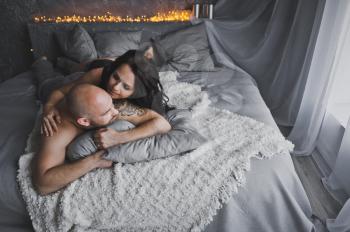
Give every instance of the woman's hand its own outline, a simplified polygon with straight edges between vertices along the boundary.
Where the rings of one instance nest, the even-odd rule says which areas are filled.
[[[109,128],[104,128],[97,130],[94,135],[94,141],[99,150],[102,149],[106,149],[113,146],[118,145],[123,143],[125,139],[124,136],[125,135],[121,132],[119,132]]]
[[[61,123],[61,118],[59,112],[55,106],[50,104],[46,104],[43,109],[43,112],[41,126],[41,134],[43,134],[46,136],[52,136],[58,129],[57,124]]]

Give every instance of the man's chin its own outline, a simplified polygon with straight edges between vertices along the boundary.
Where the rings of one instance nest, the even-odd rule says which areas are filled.
[[[92,124],[88,127],[86,128],[89,129],[95,129],[101,127],[103,127],[109,124],[110,123],[90,123]]]

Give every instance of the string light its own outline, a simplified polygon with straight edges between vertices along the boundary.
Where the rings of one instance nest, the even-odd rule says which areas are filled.
[[[106,22],[110,23],[127,22],[161,22],[184,21],[189,21],[191,16],[192,12],[188,10],[172,10],[174,11],[169,11],[165,13],[158,13],[155,15],[150,17],[146,17],[145,15],[133,17],[127,16],[124,18],[120,16],[115,16],[108,12],[104,15],[100,16],[81,16],[77,15],[67,16],[61,16],[51,17],[41,16],[37,16],[32,19],[37,23],[42,22],[67,23],[85,23]]]

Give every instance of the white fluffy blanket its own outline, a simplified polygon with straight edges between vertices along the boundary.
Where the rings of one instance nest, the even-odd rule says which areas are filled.
[[[176,82],[176,73],[170,72],[161,73],[161,80],[171,103],[181,108],[193,108],[193,122],[200,132],[209,139],[207,143],[195,150],[184,155],[140,163],[123,165],[117,162],[111,169],[98,169],[89,173],[70,184],[64,189],[44,197],[39,195],[33,190],[30,165],[33,153],[26,154],[21,157],[19,163],[18,180],[35,230],[40,231],[200,231],[210,222],[218,209],[222,207],[245,181],[245,171],[249,170],[250,158],[254,157],[263,158],[269,158],[276,154],[292,151],[293,145],[284,139],[280,132],[250,118],[208,106],[209,102],[206,93],[201,91],[200,87],[192,84]]]

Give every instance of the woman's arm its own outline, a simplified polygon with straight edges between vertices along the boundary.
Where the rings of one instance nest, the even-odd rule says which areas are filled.
[[[55,105],[61,100],[62,100],[72,87],[78,84],[87,83],[98,85],[100,82],[103,69],[104,68],[98,68],[91,70],[85,74],[77,80],[65,85],[60,88],[53,91],[47,101],[46,104],[51,105]]]
[[[52,136],[57,130],[57,123],[60,123],[60,116],[55,106],[62,100],[72,87],[78,84],[83,83],[88,83],[98,85],[101,79],[103,68],[96,68],[86,73],[81,77],[77,80],[65,85],[60,88],[53,91],[50,95],[47,101],[44,105],[43,110],[43,116],[41,128],[41,133],[47,136]]]
[[[95,133],[94,140],[100,149],[105,149],[109,147],[128,142],[152,136],[158,134],[166,133],[171,130],[171,126],[167,120],[155,111],[148,109],[139,107],[125,101],[125,103],[115,106],[119,111],[119,115],[117,120],[125,120],[133,123],[136,127],[132,129],[125,131],[119,132],[109,128],[103,128],[99,130]]]

